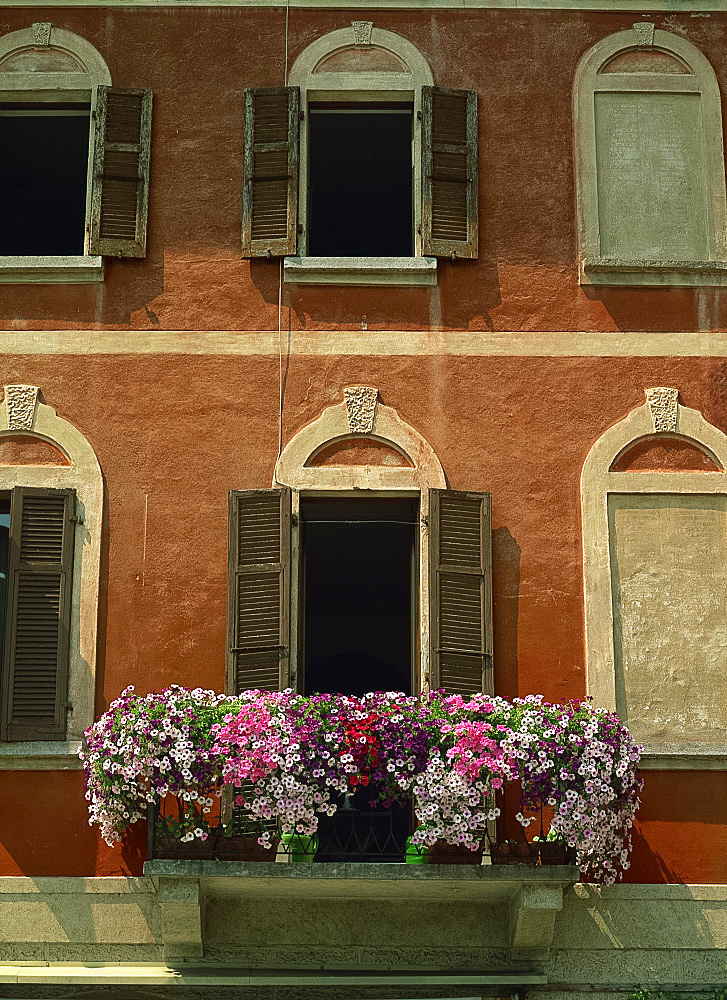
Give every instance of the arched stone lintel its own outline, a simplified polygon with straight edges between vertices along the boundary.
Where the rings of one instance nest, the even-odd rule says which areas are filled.
[[[50,35],[50,46],[72,54],[82,63],[89,78],[89,86],[111,85],[111,74],[105,61],[96,48],[87,40],[71,31],[52,25]],[[11,53],[25,49],[37,48],[33,26],[0,36],[0,63]],[[38,89],[43,89],[42,72],[37,74]],[[19,75],[0,73],[0,78]]]
[[[392,447],[411,461],[414,468],[377,466],[312,467],[307,465],[321,449],[342,439],[351,437],[345,403],[341,402],[324,410],[320,417],[302,429],[291,439],[283,450],[276,465],[274,485],[287,485],[297,490],[421,490],[429,488],[446,488],[446,480],[442,466],[430,444],[412,427],[403,421],[395,409],[378,404],[372,433],[355,436],[361,441],[374,440]]]
[[[307,89],[313,86],[312,79],[316,68],[323,59],[335,52],[348,48],[354,48],[358,45],[353,26],[325,33],[309,45],[299,54],[291,68],[288,79],[289,85]],[[370,45],[392,52],[402,60],[409,69],[409,74],[405,74],[406,85],[411,89],[433,84],[432,72],[427,61],[419,50],[409,40],[398,34],[374,26],[371,31]],[[329,74],[345,78],[337,82],[338,89],[349,89],[366,88],[366,84],[360,78],[366,74]]]
[[[673,55],[682,61],[695,75],[716,86],[717,80],[714,70],[706,56],[694,45],[686,39],[673,33],[659,29],[654,29],[651,44],[645,44],[642,34],[635,25],[631,28],[616,32],[596,42],[581,58],[576,70],[576,79],[598,74],[605,65],[617,54],[631,49],[647,47]]]

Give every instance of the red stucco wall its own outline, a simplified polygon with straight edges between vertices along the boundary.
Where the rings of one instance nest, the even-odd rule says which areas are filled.
[[[657,331],[727,329],[727,290],[586,289],[578,287],[570,92],[577,60],[598,38],[631,25],[635,15],[530,11],[375,11],[354,14],[408,37],[430,61],[436,84],[479,91],[480,139],[480,260],[440,264],[437,288],[284,288],[281,318],[285,331],[361,330],[364,315],[369,330],[431,331],[432,357],[292,356],[286,365],[283,441],[340,399],[343,385],[368,383],[432,444],[453,487],[493,492],[496,688],[504,696],[540,691],[553,700],[585,694],[579,473],[586,455],[602,432],[642,402],[646,385],[678,385],[684,403],[727,432],[727,364],[720,359],[676,358],[452,357],[445,354],[449,331],[511,331]],[[278,445],[278,356],[87,354],[2,356],[2,381],[39,384],[47,401],[89,438],[104,472],[106,496],[99,620],[97,712],[131,682],[141,691],[174,682],[222,689],[224,682],[228,489],[270,486]],[[132,350],[155,330],[245,331],[278,330],[278,264],[239,260],[242,89],[283,84],[285,9],[57,9],[3,10],[0,33],[46,19],[81,34],[102,52],[116,85],[155,90],[148,257],[139,261],[106,261],[104,284],[83,286],[0,286],[0,331],[125,330]],[[108,850],[88,826],[79,772],[0,772],[0,875],[99,875],[140,872],[144,849],[143,829],[124,850]],[[630,881],[725,882],[727,780],[721,773],[648,772]],[[655,14],[656,26],[686,36],[708,56],[724,89],[727,84],[727,13],[706,18]],[[289,62],[320,33],[351,24],[353,12],[290,9]]]

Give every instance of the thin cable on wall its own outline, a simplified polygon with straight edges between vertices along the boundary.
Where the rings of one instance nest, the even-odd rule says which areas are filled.
[[[279,261],[278,317],[278,340],[279,362],[279,402],[278,425],[278,450],[275,468],[282,452],[283,436],[283,379],[282,314],[283,264],[282,257]],[[285,11],[284,54],[284,86],[287,86],[288,78],[289,36],[289,0],[287,0]],[[277,481],[274,472],[274,481]]]

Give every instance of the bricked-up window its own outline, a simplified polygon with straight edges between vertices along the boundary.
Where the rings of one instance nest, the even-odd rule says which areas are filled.
[[[61,740],[66,738],[66,725],[73,558],[75,531],[75,491],[68,489],[60,490],[17,487],[0,500],[0,595],[5,596],[0,612],[4,622],[3,656],[0,677],[0,738],[4,740]],[[5,555],[6,532],[9,545]]]
[[[574,104],[581,283],[629,284],[721,284],[727,281],[727,217],[720,92],[714,72],[704,55],[686,39],[643,23],[605,38],[584,55],[576,72]]]
[[[0,109],[0,255],[80,255],[84,253],[90,105],[5,105]]]

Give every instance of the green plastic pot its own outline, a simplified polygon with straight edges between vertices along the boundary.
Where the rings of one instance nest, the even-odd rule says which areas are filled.
[[[305,835],[294,833],[283,833],[281,837],[281,841],[284,853],[287,854],[291,862],[306,863],[312,863],[318,848],[318,838],[314,835]]]
[[[406,864],[428,864],[428,852],[426,847],[412,843],[412,838],[408,837],[406,844],[406,849],[405,860]]]

